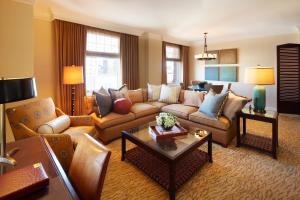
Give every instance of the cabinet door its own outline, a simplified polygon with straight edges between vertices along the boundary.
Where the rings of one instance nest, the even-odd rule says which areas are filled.
[[[300,68],[299,63],[300,57],[299,44],[284,44],[286,45],[281,45],[277,47],[277,63],[278,67],[277,76],[277,98],[278,112],[285,113],[296,114],[300,114]]]

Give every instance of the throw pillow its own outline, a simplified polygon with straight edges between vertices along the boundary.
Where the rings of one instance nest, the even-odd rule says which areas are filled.
[[[161,87],[161,85],[153,85],[148,83],[148,101],[158,101],[160,97]]]
[[[84,99],[84,103],[85,107],[84,112],[87,116],[88,115],[94,112],[95,112],[96,99],[95,95],[91,95],[93,96],[85,96]]]
[[[107,91],[102,87],[98,92],[93,91],[94,96],[95,94],[96,100],[97,105],[95,105],[96,109],[95,112],[97,116],[102,117],[103,117],[110,113],[112,108],[112,101],[111,97]]]
[[[128,95],[128,89],[126,84],[124,84],[124,85],[119,88],[120,89],[115,89],[109,88],[108,90],[111,96],[113,102],[118,99],[121,98],[126,98],[130,100],[129,96]]]
[[[179,93],[177,88],[176,87],[168,86],[163,84],[161,88],[161,91],[159,100],[160,102],[169,103],[171,104],[178,103]]]
[[[130,101],[126,98],[119,98],[121,99],[117,99],[114,103],[113,106],[113,110],[115,113],[122,114],[128,114],[130,111],[132,105],[131,101]]]
[[[208,94],[205,96],[204,100],[199,109],[199,111],[203,113],[212,118],[218,118],[221,114],[228,95],[228,92],[217,94],[211,90],[210,90]]]
[[[224,108],[223,112],[224,116],[228,118],[229,120],[233,120],[235,117],[237,112],[241,111],[246,104],[251,101],[251,100],[246,97],[239,96],[234,93],[231,91],[229,91],[227,100],[224,106]]]
[[[184,93],[184,97],[183,104],[189,106],[200,107],[200,106],[204,100],[204,95],[205,97],[206,92],[202,92],[194,91],[185,90]]]
[[[142,89],[139,89],[135,90],[128,90],[128,94],[129,98],[130,99],[132,103],[139,103],[143,102],[143,93]]]
[[[38,128],[37,132],[41,134],[57,134],[62,132],[68,128],[69,128],[71,122],[69,116],[67,115],[61,115],[61,116],[54,119],[42,125]]]

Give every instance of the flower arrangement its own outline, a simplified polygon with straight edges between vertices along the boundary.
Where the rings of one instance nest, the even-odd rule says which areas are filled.
[[[156,117],[156,121],[157,125],[161,126],[166,130],[170,130],[176,123],[176,117],[173,115],[169,113],[163,112],[162,112],[157,116]]]

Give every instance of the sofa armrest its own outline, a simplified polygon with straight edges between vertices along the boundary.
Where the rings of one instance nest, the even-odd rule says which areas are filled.
[[[49,144],[56,156],[63,168],[66,172],[68,171],[73,157],[74,152],[73,143],[71,139],[70,135],[64,134],[42,134],[41,136],[47,139],[47,140]]]
[[[61,109],[56,107],[55,110],[56,114],[58,117],[62,115],[66,115],[65,114]]]
[[[87,115],[84,115],[80,116],[70,116],[71,124],[71,126],[94,126],[93,118],[91,116]]]

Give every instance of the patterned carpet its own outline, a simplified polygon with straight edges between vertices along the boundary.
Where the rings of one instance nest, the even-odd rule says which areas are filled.
[[[236,148],[234,139],[228,148],[224,148],[216,144],[213,144],[213,164],[207,163],[188,181],[176,192],[176,199],[185,199],[189,200],[196,199],[300,199],[300,117],[281,115],[279,118],[279,139],[278,160],[271,159],[272,157],[257,151],[243,147],[241,148]],[[168,200],[168,193],[164,189],[145,175],[139,170],[127,161],[123,162],[120,161],[120,154],[121,140],[118,139],[107,146],[112,150],[112,156],[109,165],[102,193],[102,199],[107,200],[116,199],[120,200],[131,199],[135,200],[139,199]],[[253,121],[247,121],[247,131],[271,136],[271,126],[270,124]],[[207,146],[202,146],[205,150]]]

